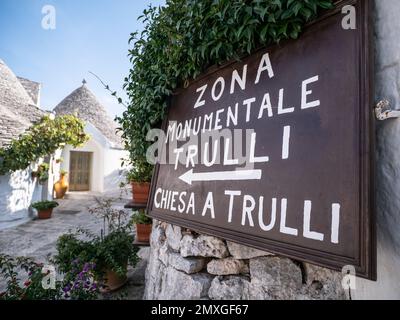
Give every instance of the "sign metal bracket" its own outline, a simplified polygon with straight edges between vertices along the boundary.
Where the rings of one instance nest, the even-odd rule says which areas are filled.
[[[388,100],[385,99],[378,102],[375,107],[375,115],[378,120],[385,120],[391,118],[399,118],[400,116],[400,110],[393,110],[390,108],[390,104]]]

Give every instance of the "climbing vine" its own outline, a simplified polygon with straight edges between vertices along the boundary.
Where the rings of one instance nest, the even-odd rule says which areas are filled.
[[[144,30],[139,34],[131,34],[130,42],[135,42],[128,55],[132,66],[124,84],[129,100],[127,109],[118,120],[121,126],[126,143],[126,148],[130,153],[130,160],[137,166],[146,166],[145,154],[150,143],[145,140],[148,130],[159,125],[165,114],[168,98],[176,88],[183,86],[203,72],[207,68],[215,64],[220,64],[232,59],[239,60],[241,56],[251,53],[254,49],[287,39],[297,39],[306,23],[316,18],[320,9],[331,9],[333,0],[167,0],[165,7],[149,7],[140,18],[145,24]]]
[[[6,148],[0,148],[0,175],[2,175],[16,171],[26,169],[32,163],[43,157],[53,154],[58,149],[68,144],[76,147],[81,145],[87,141],[89,137],[84,133],[84,122],[72,115],[63,115],[52,119],[48,116],[43,117],[40,122],[34,125],[16,139],[11,142]]]

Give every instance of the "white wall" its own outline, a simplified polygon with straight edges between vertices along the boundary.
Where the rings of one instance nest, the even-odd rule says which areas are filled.
[[[49,199],[53,199],[54,195],[55,197],[54,190],[54,184],[59,180],[60,176],[61,167],[61,163],[57,163],[56,160],[61,158],[62,156],[62,151],[61,149],[56,151],[54,155],[52,156],[49,169],[49,178],[48,183],[45,187],[43,191],[43,197]]]
[[[121,182],[125,182],[125,180],[121,166],[122,159],[126,159],[129,155],[127,151],[123,150],[115,149],[108,149],[105,154],[104,181],[104,191],[106,191],[118,189]]]
[[[33,164],[27,170],[20,170],[8,175],[0,176],[0,230],[6,228],[14,226],[25,222],[32,218],[34,214],[30,206],[33,202],[52,199],[53,184],[58,175],[59,165],[50,162],[50,170],[49,179],[46,185],[41,185],[38,183],[36,178],[32,178],[31,173],[37,170],[38,164],[43,163],[43,158],[37,164]]]
[[[353,296],[357,299],[400,299],[400,162],[400,119],[392,119],[377,123],[376,185],[378,257],[377,282],[357,279],[356,286]],[[376,77],[376,101],[385,98],[389,99],[392,108],[400,109],[400,10],[400,0],[376,0],[374,13],[375,17]]]
[[[15,172],[10,175],[0,176],[0,230],[4,228],[24,222],[28,220],[30,215],[29,208],[32,202],[40,199],[41,195],[41,186],[37,185],[36,180],[31,178],[31,174],[32,170],[28,169]]]
[[[123,179],[121,168],[121,158],[127,158],[128,154],[126,151],[112,148],[110,143],[99,130],[89,123],[86,123],[85,132],[90,136],[90,140],[83,146],[79,148],[72,148],[71,146],[67,146],[63,149],[61,157],[63,158],[62,169],[69,171],[70,159],[70,151],[92,152],[92,167],[90,187],[90,191],[97,192],[103,192],[118,189],[120,183]]]
[[[70,151],[75,151],[92,152],[92,168],[90,185],[91,191],[100,192],[117,189],[123,178],[121,174],[121,158],[127,158],[127,151],[116,149],[112,149],[109,141],[93,126],[88,122],[84,131],[92,137],[82,148],[74,148],[67,146],[62,150],[58,150],[51,158],[45,160],[50,162],[49,174],[49,178],[46,185],[41,185],[31,177],[31,172],[37,170],[38,164],[43,163],[43,158],[26,170],[18,171],[10,175],[0,176],[0,229],[11,227],[27,221],[34,216],[33,210],[29,208],[33,202],[52,199],[54,191],[54,183],[58,181],[61,168],[69,172],[70,156]],[[55,159],[63,158],[63,163],[56,163]]]

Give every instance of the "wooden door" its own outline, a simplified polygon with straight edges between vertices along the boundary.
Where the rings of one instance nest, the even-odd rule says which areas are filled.
[[[69,181],[69,187],[70,191],[89,191],[90,189],[91,167],[92,153],[88,152],[84,152],[70,151],[70,158]]]

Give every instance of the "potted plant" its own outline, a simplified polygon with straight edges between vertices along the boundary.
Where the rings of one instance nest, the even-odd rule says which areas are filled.
[[[68,182],[66,178],[67,174],[67,171],[63,170],[61,170],[60,173],[60,178],[54,185],[54,190],[56,195],[56,199],[63,199],[65,195],[68,190],[69,184],[68,186]]]
[[[153,166],[144,161],[140,163],[136,163],[134,167],[127,173],[127,182],[131,183],[132,189],[132,198],[134,203],[141,204],[147,204],[150,188],[150,183],[152,175]]]
[[[133,215],[132,216],[131,221],[134,225],[135,223],[136,231],[136,241],[139,242],[149,242],[152,228],[152,219],[148,216],[146,215],[144,210],[142,208],[141,210],[135,211]]]
[[[72,266],[84,261],[93,263],[94,267],[94,277],[100,284],[102,291],[113,291],[123,286],[127,280],[127,271],[128,265],[135,266],[138,260],[137,252],[138,248],[133,244],[134,236],[131,231],[131,227],[127,213],[123,210],[113,209],[111,200],[98,200],[99,204],[95,207],[89,209],[90,213],[99,217],[103,222],[103,226],[99,234],[95,234],[83,229],[79,229],[74,232],[62,235],[57,242],[57,253],[54,259],[55,263],[59,266],[61,272],[67,273],[71,271]]]
[[[47,201],[42,201],[36,202],[32,204],[32,208],[36,209],[38,213],[38,218],[41,219],[47,219],[51,218],[52,213],[54,208],[58,206],[59,204],[55,201],[49,201],[45,200]]]

